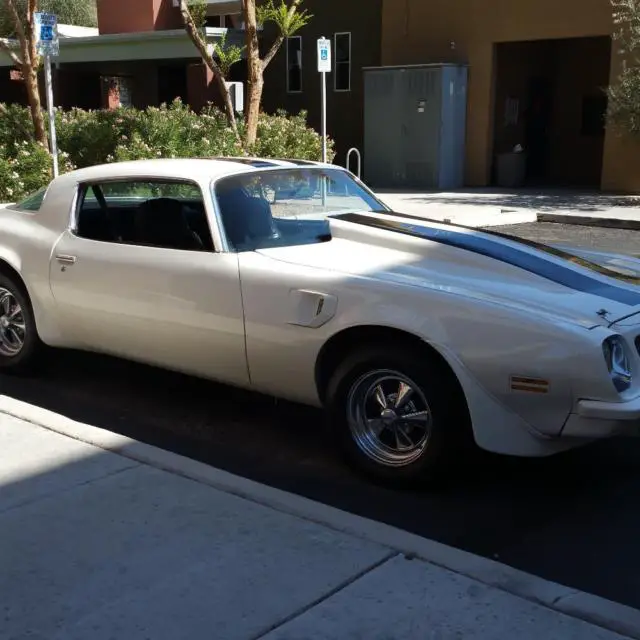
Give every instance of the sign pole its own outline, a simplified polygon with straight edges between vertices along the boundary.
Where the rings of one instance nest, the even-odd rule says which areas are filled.
[[[321,124],[322,146],[322,162],[327,163],[327,131],[326,127],[327,113],[326,79],[327,74],[324,70],[321,74]]]
[[[54,178],[58,177],[59,173],[58,153],[56,129],[54,104],[53,99],[52,67],[50,54],[46,53],[44,57],[45,81],[47,109],[49,118],[50,140],[51,151],[53,160],[53,174]]]
[[[49,121],[50,139],[50,145],[53,164],[53,175],[55,179],[59,174],[58,152],[53,95],[52,62],[52,56],[59,56],[59,44],[58,23],[56,15],[42,12],[36,12],[35,17],[36,47],[38,54],[42,56],[44,60],[46,103]]]
[[[317,42],[318,68],[321,78],[321,125],[322,147],[322,162],[327,163],[327,100],[326,77],[332,70],[331,41],[321,36]],[[326,206],[327,184],[327,178],[323,176],[321,184],[322,199],[323,207]]]
[[[321,76],[321,124],[322,146],[322,162],[327,163],[327,129],[326,131],[327,109],[326,76],[332,71],[331,41],[322,37],[317,40],[318,64],[318,71]]]

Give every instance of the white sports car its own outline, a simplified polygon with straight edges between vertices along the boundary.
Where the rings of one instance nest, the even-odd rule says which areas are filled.
[[[60,176],[45,190],[0,211],[0,367],[20,371],[34,364],[43,344],[112,354],[327,409],[337,442],[361,469],[383,480],[406,483],[424,480],[455,461],[462,443],[473,441],[488,451],[521,456],[544,456],[599,438],[634,432],[640,425],[640,260],[595,254],[578,254],[505,236],[393,213],[350,173],[336,166],[300,161],[244,159],[152,160],[93,167]]]

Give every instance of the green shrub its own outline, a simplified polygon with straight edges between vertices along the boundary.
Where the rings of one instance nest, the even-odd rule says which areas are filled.
[[[123,136],[131,136],[139,115],[138,111],[131,109],[84,111],[80,109],[75,109],[65,112],[58,109],[56,116],[57,135],[59,148],[69,154],[70,161],[77,167],[81,168],[105,163],[114,153]]]
[[[13,145],[14,143],[33,139],[33,126],[29,111],[27,108],[15,104],[7,105],[0,103],[0,147],[8,147]]]
[[[55,112],[61,171],[116,161],[159,158],[240,156],[244,152],[220,111],[211,105],[198,114],[177,99],[172,104],[140,110],[133,108],[87,111],[76,109]],[[28,109],[20,106],[0,104],[0,201],[15,200],[47,183],[50,178],[51,161],[48,153],[33,141],[32,127]],[[246,152],[259,157],[319,160],[321,156],[321,136],[307,125],[305,112],[291,116],[282,111],[274,115],[261,114],[259,123],[257,144]],[[330,162],[334,156],[332,141],[328,141],[328,155]],[[238,125],[243,132],[244,124],[240,118]]]
[[[239,155],[241,149],[236,146],[233,133],[227,126],[225,117],[218,110],[211,108],[198,115],[177,99],[170,106],[152,107],[144,111],[138,111],[128,132],[123,132],[113,153],[106,157],[108,161],[117,161],[156,158],[201,157],[208,157],[226,155]]]
[[[0,202],[15,202],[46,185],[52,178],[53,170],[51,157],[47,150],[33,141],[27,140],[22,142],[0,147]],[[67,154],[61,153],[59,157],[60,172],[65,172],[75,169],[69,161]]]
[[[320,160],[322,156],[322,138],[317,132],[307,126],[307,114],[304,110],[297,115],[291,116],[280,110],[276,115],[262,114],[259,121],[257,143],[251,151],[252,155],[268,158],[294,158],[306,160]],[[328,161],[332,161],[335,155],[333,148],[333,142],[329,140],[327,146]]]

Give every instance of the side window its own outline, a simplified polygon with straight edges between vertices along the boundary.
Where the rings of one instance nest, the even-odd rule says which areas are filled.
[[[334,90],[337,92],[347,92],[351,90],[351,33],[347,32],[336,33],[334,37],[335,64],[334,77]]]
[[[161,180],[122,180],[84,185],[79,199],[75,233],[80,237],[97,241],[129,244],[179,250],[210,251],[214,248],[201,190],[196,184],[188,182]]]
[[[35,212],[39,211],[43,203],[46,192],[48,187],[44,187],[31,194],[19,202],[11,206],[12,209],[31,212]]]
[[[302,93],[302,36],[293,36],[286,39],[286,47],[287,69],[287,93]]]

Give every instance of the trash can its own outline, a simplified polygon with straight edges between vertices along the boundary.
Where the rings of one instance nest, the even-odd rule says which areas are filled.
[[[508,152],[497,155],[497,171],[496,180],[498,186],[508,188],[514,188],[522,186],[524,184],[526,172],[526,154],[523,152]]]

